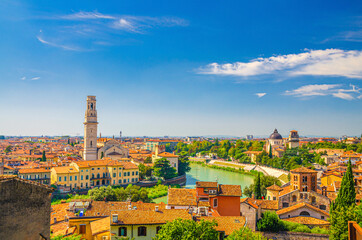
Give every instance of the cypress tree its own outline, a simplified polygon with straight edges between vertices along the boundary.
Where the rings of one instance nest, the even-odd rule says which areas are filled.
[[[272,158],[273,158],[272,151],[272,147],[273,146],[269,145],[269,157]]]
[[[45,162],[46,160],[45,150],[44,152],[43,150],[42,156],[42,160],[41,161]]]
[[[261,193],[261,186],[260,177],[260,173],[258,173],[256,179],[255,178],[254,191],[255,199],[261,199],[262,195],[261,197],[262,194]]]
[[[351,206],[349,205],[355,204],[356,198],[355,185],[354,178],[352,170],[351,160],[349,159],[347,170],[342,179],[341,186],[340,191],[339,189],[338,195],[333,205],[334,209],[341,206],[346,207]]]

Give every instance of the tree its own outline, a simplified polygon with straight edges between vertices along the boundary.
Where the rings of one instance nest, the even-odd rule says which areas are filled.
[[[256,179],[255,178],[254,191],[255,199],[261,199],[262,197],[261,188],[260,177],[260,173],[258,173]]]
[[[41,161],[44,162],[46,162],[47,159],[46,158],[45,151],[42,152],[42,157]]]
[[[169,179],[173,178],[177,176],[176,169],[170,166],[170,161],[165,158],[160,158],[155,161],[153,169],[154,169],[154,175],[158,177],[161,177],[165,179]]]
[[[144,161],[144,163],[152,163],[152,158],[148,156]]]
[[[217,225],[216,221],[208,221],[202,220],[198,222],[192,220],[186,219],[188,220],[182,219],[178,219],[164,224],[155,238],[157,240],[194,240],[198,239],[203,240],[211,240],[218,239],[218,233],[215,228]]]
[[[187,156],[180,156],[178,160],[178,173],[180,176],[185,174],[191,170],[190,163],[190,162]]]
[[[152,175],[152,167],[144,165],[145,164],[139,164],[139,170],[140,178],[143,179],[148,178],[146,177],[151,177]]]
[[[279,179],[273,176],[266,176],[259,173],[260,175],[261,190],[261,194],[262,196],[266,196],[267,192],[266,188],[274,184],[281,186],[281,183]],[[254,183],[249,186],[246,186],[244,189],[243,194],[249,197],[251,197],[253,193],[256,195],[255,192],[255,184],[257,180],[257,176],[256,178],[255,176]]]
[[[104,156],[104,152],[102,150],[101,154],[101,158],[102,160]]]
[[[269,146],[269,158],[273,158],[272,150],[272,146],[270,144]]]
[[[347,240],[348,238],[348,221],[356,221],[357,215],[355,209],[356,209],[355,204],[353,204],[349,206],[340,206],[330,211],[330,224],[331,222],[330,231],[330,239],[333,240]]]
[[[284,226],[282,221],[280,220],[278,216],[275,212],[267,211],[265,212],[264,212],[261,219],[257,222],[257,226],[259,231],[266,231],[275,232],[282,231],[284,230]]]
[[[340,189],[338,193],[338,195],[333,205],[335,207],[346,206],[344,207],[349,206],[356,203],[356,199],[355,184],[352,169],[351,160],[349,160],[347,169],[346,173],[343,176]]]
[[[51,236],[50,240],[81,240],[82,236],[83,235],[79,235],[75,234],[75,235],[66,236],[62,235],[55,236]]]
[[[5,148],[4,153],[6,153],[6,154],[11,152],[12,151],[12,147],[13,146],[9,145]]]
[[[230,240],[239,240],[243,239],[252,240],[266,240],[268,239],[261,234],[262,233],[253,232],[250,228],[246,227],[244,227],[234,231],[225,239]]]

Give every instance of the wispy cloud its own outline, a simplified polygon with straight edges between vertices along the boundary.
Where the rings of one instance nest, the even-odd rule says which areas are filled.
[[[134,35],[139,34],[147,34],[152,28],[163,28],[180,26],[183,27],[188,25],[188,21],[175,17],[158,17],[140,16],[120,15],[104,14],[96,11],[92,12],[84,12],[82,11],[66,15],[44,18],[48,21],[53,21],[56,26],[41,30],[37,37],[40,42],[47,45],[64,49],[65,50],[76,51],[93,50],[98,46],[109,46],[116,45],[115,42],[126,42],[121,40],[127,37],[125,34],[130,34]]]
[[[29,78],[25,76],[24,76],[20,78],[22,81],[33,81],[38,80],[41,78],[39,77],[33,77]]]
[[[356,16],[351,18],[353,19],[348,19],[345,24],[342,25],[345,29],[341,31],[334,36],[328,38],[323,41],[323,43],[331,41],[339,41],[358,42],[362,42],[362,16]]]
[[[266,93],[258,93],[254,94],[259,97],[257,98],[260,98],[266,95]]]
[[[289,95],[297,97],[301,97],[303,98],[317,96],[331,96],[342,99],[346,100],[361,99],[360,91],[361,89],[354,85],[350,85],[350,88],[343,88],[343,84],[316,84],[312,85],[306,85],[296,89],[292,90],[287,90],[284,95]]]
[[[276,75],[279,77],[291,77],[303,75],[326,76],[341,76],[349,78],[362,78],[362,51],[347,51],[339,49],[327,49],[325,50],[310,50],[297,54],[280,55],[267,58],[260,58],[254,59],[248,62],[239,62],[222,64],[216,63],[212,63],[197,70],[201,74],[224,75],[248,77],[263,75]]]

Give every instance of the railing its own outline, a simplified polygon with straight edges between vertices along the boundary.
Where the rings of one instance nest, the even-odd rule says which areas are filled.
[[[349,240],[362,240],[362,228],[354,221],[349,221],[348,224],[348,230]]]

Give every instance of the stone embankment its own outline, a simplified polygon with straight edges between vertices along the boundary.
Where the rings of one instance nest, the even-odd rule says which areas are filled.
[[[280,179],[280,180],[284,185],[287,181],[283,180],[283,175],[288,176],[289,172],[284,170],[270,167],[252,164],[238,163],[226,161],[218,159],[216,160],[212,160],[208,163],[210,164],[218,166],[237,168],[242,168],[246,171],[250,171],[252,170],[256,171],[261,172],[265,175],[269,176],[273,176]]]

